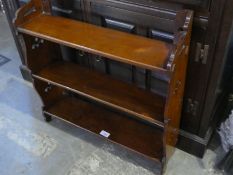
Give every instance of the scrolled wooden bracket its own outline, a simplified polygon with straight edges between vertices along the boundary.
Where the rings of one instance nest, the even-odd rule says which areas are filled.
[[[174,64],[173,64],[175,57],[176,53],[176,49],[173,48],[171,54],[170,52],[170,56],[166,66],[166,69],[172,71],[173,72],[175,68]]]
[[[36,11],[33,1],[34,0],[30,1],[26,4],[20,8],[16,11],[15,19],[13,20],[13,24],[14,23],[16,27],[25,21],[26,21],[28,15],[29,15],[35,12]]]
[[[186,54],[187,52],[188,54],[190,38],[191,34],[192,24],[193,12],[189,10],[183,10],[179,12],[178,12],[176,16],[176,28],[175,37],[173,41],[174,46],[173,47],[171,51],[170,56],[167,63],[166,68],[167,70],[174,71],[175,63],[175,59],[181,55],[184,50]]]
[[[51,5],[50,0],[32,0],[17,10],[15,20],[14,18],[13,22],[17,28],[20,24],[22,24],[36,16],[42,14],[50,14],[51,12]]]

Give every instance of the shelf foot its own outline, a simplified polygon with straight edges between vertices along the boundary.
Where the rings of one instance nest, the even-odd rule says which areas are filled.
[[[51,122],[52,121],[52,117],[46,114],[44,114],[44,120],[47,122]]]

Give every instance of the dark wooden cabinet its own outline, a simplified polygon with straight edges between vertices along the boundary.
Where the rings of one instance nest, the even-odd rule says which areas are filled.
[[[67,17],[79,20],[84,20],[83,7],[82,1],[81,0],[69,1],[58,0],[54,0],[52,1],[53,5],[52,9],[56,15]]]
[[[146,36],[150,38],[161,39],[168,41],[172,39],[173,35],[173,30],[171,27],[170,19],[174,18],[175,13],[179,10],[186,8],[192,9],[195,13],[192,32],[192,36],[190,48],[190,54],[186,84],[180,135],[178,147],[188,152],[202,157],[208,143],[218,117],[217,112],[224,96],[224,85],[228,82],[228,78],[222,79],[222,77],[227,77],[227,73],[223,71],[227,63],[229,68],[231,64],[225,58],[228,48],[228,40],[232,24],[233,8],[233,0],[155,0],[92,0],[53,0],[53,13],[59,15],[87,22],[104,27],[111,28],[138,35]],[[112,74],[114,76],[125,81],[135,83],[144,88],[155,89],[164,95],[164,81],[159,79],[153,72],[143,70],[130,66],[124,64],[120,64],[102,57],[96,57],[93,60],[93,55],[64,48],[64,53],[69,59],[71,55],[76,55],[76,61],[88,67]],[[9,1],[3,0],[9,19],[13,18],[12,6]],[[90,57],[89,62],[85,57]],[[22,0],[21,3],[26,2],[26,0]],[[162,21],[160,17],[167,20]]]

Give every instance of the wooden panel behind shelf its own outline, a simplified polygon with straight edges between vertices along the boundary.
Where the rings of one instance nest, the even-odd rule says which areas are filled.
[[[161,162],[162,158],[163,147],[162,142],[163,133],[162,129],[147,125],[130,118],[123,116],[117,114],[106,110],[90,103],[77,99],[73,97],[68,97],[59,101],[52,106],[47,109],[45,109],[45,113],[50,115],[55,116],[72,123],[77,126],[81,127],[94,133],[99,135],[102,130],[106,131],[110,133],[109,140],[127,147],[130,149],[150,158]]]
[[[163,115],[165,103],[164,97],[157,95],[145,90],[138,88],[133,85],[125,83],[119,80],[114,79],[110,76],[94,71],[88,69],[80,66],[76,64],[67,62],[58,62],[50,65],[43,69],[38,73],[33,75],[35,78],[39,78],[45,81],[54,83],[71,90],[79,94],[83,95],[100,102],[112,107],[136,116],[140,118],[160,126],[163,127]]]
[[[41,14],[31,20],[26,21],[26,22],[19,25],[18,29],[20,32],[28,34],[61,44],[65,45],[82,50],[95,54],[119,61],[127,63],[144,68],[159,71],[166,73],[165,69],[170,53],[171,45],[165,42],[157,40],[154,40],[110,29],[100,27],[82,22],[80,22],[64,18]]]

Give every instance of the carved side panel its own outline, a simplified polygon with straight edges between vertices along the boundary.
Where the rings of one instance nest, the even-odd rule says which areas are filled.
[[[36,74],[37,73],[42,69],[52,63],[57,61],[62,60],[61,50],[59,45],[48,41],[37,38],[24,34],[23,33],[24,45],[25,46],[26,64],[27,68],[30,69],[32,74]],[[42,100],[44,104],[44,106],[48,106],[52,104],[57,101],[61,97],[63,93],[63,89],[53,86],[45,82],[38,80],[34,79],[33,81],[34,85]]]
[[[62,57],[60,47],[59,45],[42,39],[33,37],[25,34],[23,34],[26,50],[26,66],[30,69],[32,73],[35,73],[41,70],[42,68],[55,61],[62,60]]]
[[[171,72],[171,78],[169,88],[169,92],[167,98],[167,102],[166,104],[164,118],[165,116],[165,131],[164,142],[166,145],[166,157],[169,158],[173,154],[175,146],[177,142],[179,131],[181,114],[183,101],[183,97],[186,77],[186,71],[188,62],[191,34],[193,15],[192,11],[186,11],[186,19],[181,30],[184,30],[176,34],[175,43],[177,47],[173,54],[173,60],[168,67]]]
[[[167,157],[170,157],[174,151],[173,148],[176,144],[178,138],[181,112],[183,101],[183,96],[185,81],[185,77],[187,65],[187,56],[185,52],[186,52],[187,48],[188,47],[184,46],[180,55],[178,55],[173,63],[173,74],[170,82],[168,98],[165,111],[165,134],[166,140],[165,140],[167,147]]]
[[[64,96],[64,89],[60,88],[56,86],[54,86],[46,82],[41,81],[36,79],[33,80],[33,81],[35,89],[36,89],[43,102],[43,105],[46,107],[48,107],[52,105],[56,102],[61,98]]]
[[[15,18],[13,21],[15,27],[21,26],[19,25],[29,20],[32,20],[34,17],[39,15],[43,13],[50,14],[51,14],[51,4],[50,0],[30,0],[30,1],[18,9],[16,13]]]

